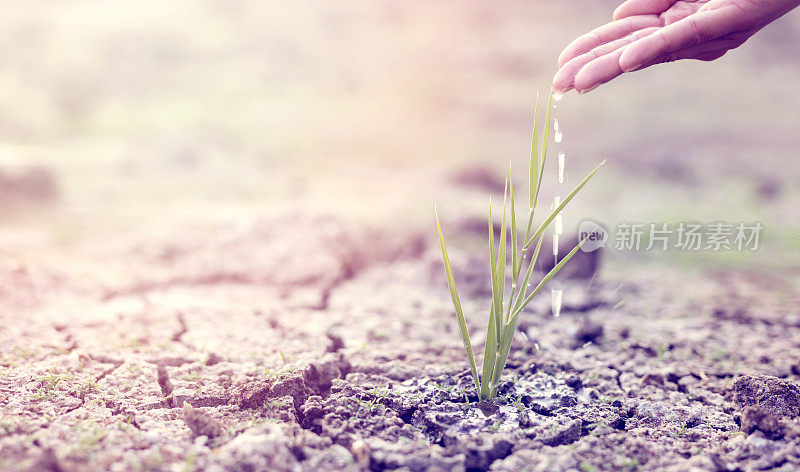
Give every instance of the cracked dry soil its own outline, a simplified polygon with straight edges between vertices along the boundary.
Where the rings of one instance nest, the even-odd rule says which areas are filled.
[[[127,276],[112,281],[75,276],[56,268],[3,256],[0,260],[4,312],[17,314],[0,327],[0,470],[59,471],[114,470],[303,471],[406,471],[796,470],[800,465],[800,366],[791,352],[800,340],[800,320],[791,306],[760,305],[752,273],[707,274],[692,283],[698,296],[684,299],[685,286],[664,273],[653,279],[621,280],[577,270],[573,278],[559,281],[566,288],[564,316],[553,320],[544,301],[525,311],[496,403],[477,403],[444,283],[438,249],[425,234],[375,234],[328,215],[262,219],[238,230],[222,229],[138,244],[124,256]],[[482,339],[483,310],[478,302],[486,289],[483,262],[453,248],[452,258],[470,312],[472,336]],[[718,298],[730,284],[738,286],[735,296]]]

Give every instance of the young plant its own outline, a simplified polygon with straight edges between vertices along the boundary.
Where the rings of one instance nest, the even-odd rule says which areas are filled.
[[[548,102],[540,144],[539,127],[539,99],[537,95],[531,151],[528,200],[528,217],[521,243],[518,232],[512,176],[510,168],[504,192],[502,221],[499,242],[496,246],[494,235],[491,198],[489,204],[489,235],[492,294],[482,369],[478,370],[465,317],[461,306],[438,215],[435,210],[438,233],[448,284],[463,342],[475,386],[481,401],[496,398],[500,378],[508,357],[521,312],[578,251],[589,236],[581,241],[541,279],[531,291],[531,280],[545,231],[557,216],[605,162],[604,161],[585,177],[560,204],[551,211],[537,229],[533,230],[533,219],[539,204],[539,194],[547,153],[551,116],[552,95]],[[528,262],[521,284],[520,279],[527,258]],[[512,283],[509,291],[506,287],[507,275]],[[508,292],[507,302],[503,300]]]

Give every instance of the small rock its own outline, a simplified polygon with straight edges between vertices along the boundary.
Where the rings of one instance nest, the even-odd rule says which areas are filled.
[[[602,324],[591,321],[587,317],[581,324],[574,337],[576,347],[580,347],[589,342],[595,343],[604,335],[604,328]]]
[[[206,367],[207,366],[213,366],[225,360],[222,357],[215,353],[210,353],[208,357],[205,362]]]
[[[489,435],[481,434],[483,435],[471,436],[457,442],[453,449],[465,455],[465,467],[469,470],[488,470],[491,465],[495,460],[502,459],[508,456],[511,452],[513,445],[510,441],[502,437],[498,438]]]
[[[245,471],[266,470],[278,472],[293,472],[302,470],[301,465],[292,450],[292,438],[285,430],[277,425],[266,424],[258,431],[248,431],[241,434],[227,444],[216,450],[215,461],[219,464],[213,470],[228,470]]]
[[[171,395],[173,390],[173,386],[165,366],[160,364],[157,368],[157,380],[162,392],[163,396],[167,399],[166,403],[173,407],[174,404],[171,399]]]
[[[750,434],[758,430],[762,431],[764,434],[772,439],[777,439],[783,436],[783,426],[776,417],[762,407],[756,405],[752,405],[744,408],[741,414],[741,430],[747,434]]]
[[[487,417],[491,416],[499,411],[499,407],[495,403],[494,401],[490,400],[485,400],[474,404],[474,406],[480,410],[486,418]]]
[[[173,405],[176,407],[184,405],[184,403],[192,403],[194,395],[194,391],[192,389],[184,388],[173,389],[172,397]]]
[[[334,353],[339,351],[345,347],[345,344],[341,336],[329,332],[326,335],[330,342],[326,348],[326,353]]]
[[[642,385],[651,385],[660,387],[664,386],[664,382],[665,380],[663,374],[651,373],[647,373],[642,379]]]
[[[325,413],[322,396],[310,396],[300,410],[305,422],[311,423],[313,421],[323,417]]]
[[[183,419],[185,423],[196,437],[201,436],[205,436],[210,439],[220,436],[224,431],[219,421],[211,417],[199,409],[196,409],[186,402],[183,406]]]
[[[546,445],[551,446],[566,445],[571,444],[580,439],[580,436],[582,424],[581,420],[577,419],[571,421],[565,426],[559,429],[553,434],[549,436],[538,438]]]
[[[771,415],[778,418],[785,417],[792,418],[800,416],[800,385],[788,380],[767,376],[741,376],[729,388],[734,402],[740,409],[749,406],[759,406]]]
[[[309,365],[305,370],[303,374],[303,379],[308,387],[312,388],[318,393],[323,393],[331,389],[333,379],[343,379],[352,370],[352,366],[342,354],[329,354],[320,360]]]
[[[571,374],[566,376],[564,380],[566,385],[575,390],[580,390],[583,386],[582,379],[576,374]]]

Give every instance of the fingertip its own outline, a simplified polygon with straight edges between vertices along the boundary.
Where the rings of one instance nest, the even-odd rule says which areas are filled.
[[[554,83],[553,86],[553,91],[557,93],[563,94],[573,90],[573,86],[571,84],[565,85],[558,85]]]
[[[625,49],[622,53],[619,59],[619,67],[624,72],[632,72],[641,68],[646,60],[646,53],[640,45],[634,43]]]
[[[599,85],[596,80],[592,75],[590,70],[585,71],[582,69],[576,76],[573,83],[573,87],[579,95],[582,94],[587,93],[594,89]]]
[[[566,71],[562,68],[557,71],[553,78],[553,90],[559,93],[563,93],[567,92],[572,89],[572,79]]]
[[[630,5],[628,1],[626,1],[619,5],[614,11],[612,15],[612,20],[615,21],[631,16],[636,13],[630,12]]]
[[[559,70],[567,63],[579,55],[579,50],[577,46],[578,38],[567,46],[560,54],[558,58],[558,64]]]
[[[576,76],[574,87],[575,91],[580,95],[588,93],[595,89],[603,83],[590,73],[586,73],[581,76]]]
[[[619,6],[614,10],[614,11],[612,15],[612,21],[616,21],[624,17],[622,13],[624,11],[623,6],[624,8],[624,4]]]
[[[567,50],[565,48],[560,54],[557,61],[557,65],[560,70],[566,62],[568,62],[567,54]]]

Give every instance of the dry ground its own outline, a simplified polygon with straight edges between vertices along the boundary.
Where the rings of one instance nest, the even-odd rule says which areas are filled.
[[[515,343],[500,410],[486,418],[473,404],[435,239],[431,207],[438,201],[475,336],[480,337],[486,309],[483,225],[487,193],[500,191],[508,157],[523,176],[534,96],[547,88],[558,50],[574,36],[608,19],[614,1],[409,2],[352,0],[330,4],[223,1],[3,3],[0,37],[0,470],[428,470],[793,470],[798,467],[797,384],[800,379],[800,296],[799,135],[800,17],[791,15],[715,65],[686,62],[627,76],[584,97],[567,96],[558,109],[571,181],[605,157],[610,161],[566,215],[567,228],[588,216],[613,228],[618,222],[759,221],[766,227],[758,252],[638,253],[604,252],[600,270],[592,280],[562,281],[567,290],[563,317],[550,318],[546,300],[529,309]]]

